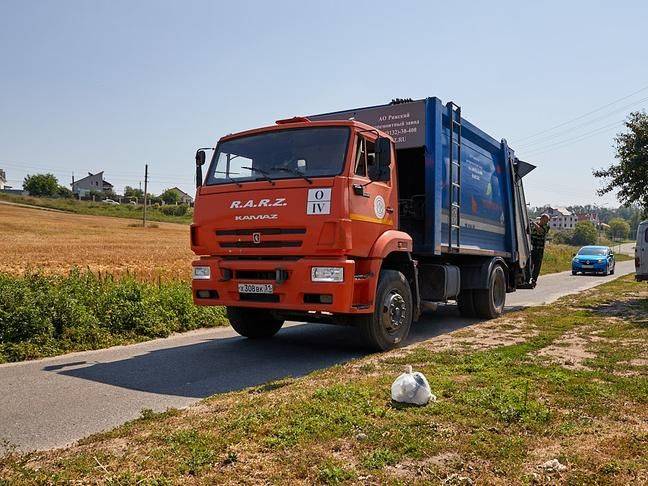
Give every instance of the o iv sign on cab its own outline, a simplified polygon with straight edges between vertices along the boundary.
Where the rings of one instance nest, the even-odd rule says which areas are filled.
[[[315,188],[308,190],[307,208],[307,215],[330,214],[331,188]]]

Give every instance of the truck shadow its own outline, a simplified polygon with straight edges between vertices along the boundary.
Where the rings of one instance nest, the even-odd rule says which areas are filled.
[[[121,360],[95,363],[84,367],[66,369],[62,366],[44,369],[58,374],[149,393],[187,397],[202,398],[213,394],[237,390],[286,377],[297,377],[369,354],[361,345],[358,334],[354,328],[317,324],[304,324],[283,328],[273,339],[265,341],[255,341],[237,337],[210,339],[184,346],[160,349]],[[477,320],[469,320],[459,317],[454,306],[423,317],[413,328],[407,344],[418,342],[474,324]]]

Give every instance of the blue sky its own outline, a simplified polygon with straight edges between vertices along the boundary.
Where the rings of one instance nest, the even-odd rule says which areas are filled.
[[[212,144],[224,134],[271,123],[278,118],[379,104],[397,97],[452,99],[462,106],[464,116],[497,138],[506,138],[520,157],[539,166],[526,180],[527,200],[533,205],[594,203],[617,206],[614,197],[597,198],[591,168],[607,165],[613,158],[612,138],[630,110],[648,106],[648,53],[646,35],[648,3],[641,1],[613,2],[461,2],[358,2],[328,2],[70,1],[3,1],[0,5],[0,164],[11,184],[18,187],[26,173],[51,171],[65,183],[90,171],[105,170],[106,178],[118,187],[139,185],[145,161],[149,163],[153,193],[174,185],[192,190],[194,148]],[[552,131],[526,138],[626,96],[623,100]]]

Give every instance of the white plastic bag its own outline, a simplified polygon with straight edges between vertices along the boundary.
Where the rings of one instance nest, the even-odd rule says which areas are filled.
[[[397,402],[414,404],[419,405],[425,405],[430,401],[435,402],[437,397],[432,394],[428,381],[422,373],[418,372],[412,372],[412,367],[408,365],[405,373],[401,374],[393,383],[391,389],[391,399]]]

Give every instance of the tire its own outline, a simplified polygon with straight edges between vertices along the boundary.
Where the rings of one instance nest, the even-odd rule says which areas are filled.
[[[615,263],[614,263],[610,272],[610,275],[614,275],[615,269]]]
[[[364,344],[373,351],[385,351],[396,348],[404,343],[409,333],[412,321],[413,311],[413,301],[410,287],[408,281],[401,272],[394,270],[381,270],[377,287],[374,313],[360,317],[357,322],[362,334]]]
[[[474,301],[473,290],[469,289],[466,289],[461,291],[457,298],[457,305],[461,316],[466,317],[475,317],[476,313],[474,305]]]
[[[282,327],[284,320],[277,319],[272,315],[270,311],[263,309],[235,307],[227,307],[227,317],[234,330],[240,335],[252,339],[266,339],[275,335]]]
[[[573,270],[571,271],[572,275],[577,275],[577,271]]]
[[[506,289],[506,275],[502,265],[495,265],[493,268],[489,277],[489,289],[479,289],[473,290],[473,299],[476,315],[481,318],[490,319],[498,317],[503,313],[505,303]]]

